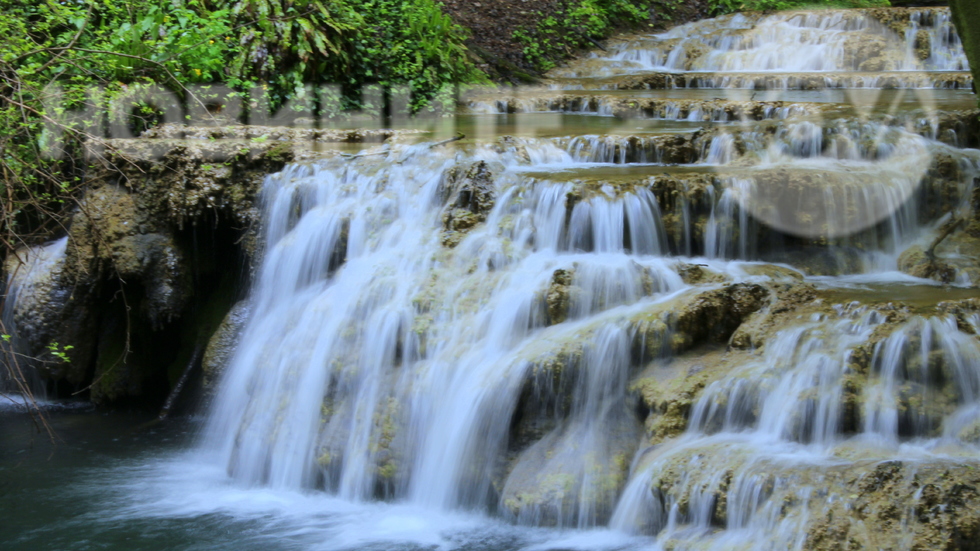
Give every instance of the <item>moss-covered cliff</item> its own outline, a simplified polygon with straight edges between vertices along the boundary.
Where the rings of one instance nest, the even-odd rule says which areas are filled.
[[[953,19],[970,63],[975,80],[980,76],[980,4],[975,0],[950,0],[950,6],[952,10]]]

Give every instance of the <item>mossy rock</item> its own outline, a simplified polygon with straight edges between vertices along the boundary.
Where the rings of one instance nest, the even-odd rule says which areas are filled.
[[[913,276],[925,279],[932,279],[944,283],[950,283],[955,279],[957,271],[954,267],[932,255],[928,254],[921,246],[915,245],[901,254],[898,260],[898,266],[901,271]]]
[[[204,374],[204,386],[213,386],[223,373],[239,343],[250,314],[249,302],[244,300],[235,304],[227,314],[209,340],[202,359],[202,367]]]
[[[492,173],[486,162],[480,161],[467,166],[458,166],[451,169],[446,173],[440,190],[443,200],[448,203],[441,216],[444,229],[442,243],[449,248],[455,247],[474,227],[485,222],[495,203],[496,191]]]

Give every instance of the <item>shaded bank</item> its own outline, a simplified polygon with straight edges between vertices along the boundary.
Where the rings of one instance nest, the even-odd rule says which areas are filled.
[[[969,60],[975,80],[980,76],[980,3],[973,0],[948,0],[953,14],[953,19]]]

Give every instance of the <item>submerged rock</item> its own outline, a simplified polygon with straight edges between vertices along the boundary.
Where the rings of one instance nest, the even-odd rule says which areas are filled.
[[[506,515],[523,524],[531,525],[588,527],[604,524],[611,514],[619,494],[629,475],[630,461],[636,450],[639,424],[627,415],[621,415],[612,419],[594,420],[578,420],[563,424],[522,452],[512,467],[501,492],[500,501]],[[592,422],[604,424],[600,432],[591,431],[583,425]]]
[[[933,279],[945,283],[951,283],[956,278],[956,268],[930,254],[920,246],[916,245],[903,252],[898,260],[899,270],[915,277],[926,279]]]

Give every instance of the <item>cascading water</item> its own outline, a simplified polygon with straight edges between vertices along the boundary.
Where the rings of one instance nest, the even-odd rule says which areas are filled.
[[[32,348],[25,343],[26,336],[41,333],[37,318],[44,315],[40,307],[50,300],[47,295],[53,291],[52,282],[53,274],[61,269],[64,263],[67,241],[67,236],[43,246],[19,250],[11,259],[6,267],[7,279],[0,323],[0,331],[5,335],[0,341],[0,348],[3,358],[0,368],[0,392],[29,393],[35,398],[44,398],[46,388],[36,370],[30,368],[35,360],[25,353]]]
[[[694,406],[687,432],[676,440],[643,452],[611,522],[614,527],[629,531],[662,532],[661,540],[680,539],[677,549],[699,548],[707,541],[715,548],[740,548],[745,545],[769,549],[801,548],[810,514],[818,514],[823,503],[843,499],[846,486],[825,473],[857,466],[869,459],[894,457],[908,459],[974,457],[980,448],[963,437],[966,418],[976,422],[980,348],[975,338],[959,332],[950,318],[911,318],[878,344],[867,374],[857,364],[852,352],[888,322],[886,313],[850,307],[838,309],[838,317],[814,320],[776,334],[761,357],[744,363],[729,375],[708,385]],[[862,395],[856,396],[854,379],[867,376],[879,381],[869,383]],[[958,396],[951,402],[922,394],[952,391]],[[800,505],[799,515],[785,515],[788,499]],[[715,534],[718,525],[727,529]],[[919,387],[910,392],[908,384]]]
[[[914,459],[922,468],[954,457],[976,463],[980,406],[980,317],[974,312],[914,312],[910,306],[830,300],[839,294],[869,292],[896,282],[936,289],[924,280],[897,274],[900,252],[934,237],[938,225],[968,213],[980,156],[939,142],[941,123],[935,109],[881,114],[818,97],[788,103],[768,99],[755,111],[740,102],[681,107],[658,104],[639,116],[658,120],[648,132],[509,137],[457,145],[395,144],[359,156],[337,155],[270,175],[263,190],[264,255],[252,293],[251,318],[219,386],[206,438],[233,479],[246,484],[304,490],[317,488],[351,501],[390,500],[428,509],[481,511],[521,524],[583,529],[606,526],[625,533],[653,536],[655,549],[799,549],[812,540],[815,520],[853,509],[856,479],[893,461]],[[896,44],[874,38],[883,26],[863,11],[728,17],[685,26],[665,34],[626,41],[606,55],[556,73],[559,78],[630,76],[638,70],[761,72],[863,72],[932,70],[961,72],[967,67],[944,11],[914,11],[909,30]],[[483,112],[557,111],[612,115],[622,102],[532,100],[520,105],[499,100],[470,107]],[[899,538],[911,538],[922,520],[914,513],[921,494],[895,515]],[[658,130],[663,119],[718,122],[718,126]],[[853,56],[859,42],[886,58],[873,68]],[[847,527],[860,546],[876,547],[876,538],[854,522]],[[970,281],[977,272],[956,267],[958,281]],[[918,465],[898,485],[920,476]]]
[[[596,54],[553,72],[560,82],[579,87],[575,80],[630,76],[645,73],[665,73],[679,75],[669,81],[676,87],[716,88],[776,88],[815,87],[876,88],[885,85],[916,88],[925,83],[940,87],[968,85],[968,62],[946,9],[911,11],[903,33],[895,32],[888,21],[877,20],[875,12],[858,10],[817,12],[790,12],[767,15],[739,14],[687,24],[658,35],[645,35],[613,43],[608,53]],[[947,75],[925,76],[922,71],[939,72]],[[607,87],[616,81],[603,81]]]
[[[349,498],[365,499],[380,493],[437,506],[485,506],[496,463],[494,451],[505,444],[510,415],[533,359],[528,351],[551,317],[542,299],[556,270],[569,270],[576,292],[564,315],[576,320],[682,286],[680,279],[659,256],[656,204],[645,189],[615,200],[599,196],[579,203],[566,215],[566,187],[544,183],[526,190],[519,178],[495,191],[500,196],[485,225],[449,251],[442,246],[442,197],[449,192],[443,172],[453,164],[454,152],[436,154],[408,149],[402,162],[379,168],[376,162],[331,161],[312,168],[295,168],[268,180],[266,204],[268,250],[255,292],[253,320],[238,349],[216,409],[214,437],[224,443],[231,471],[245,480],[297,487],[321,483]],[[500,164],[504,156],[482,149],[473,158]],[[598,409],[601,398],[583,396],[580,401],[589,413]],[[310,459],[319,458],[321,474]]]

